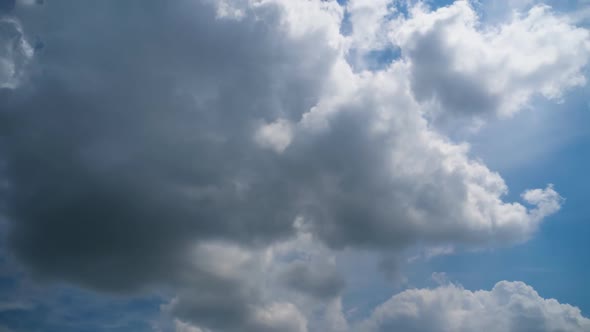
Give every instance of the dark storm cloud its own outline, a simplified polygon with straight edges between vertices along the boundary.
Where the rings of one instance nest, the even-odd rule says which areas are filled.
[[[16,2],[16,0],[0,0],[0,14],[3,13],[9,12],[13,10],[15,6]]]
[[[16,90],[2,92],[1,147],[5,162],[4,174],[9,184],[2,197],[6,215],[13,220],[11,238],[16,253],[36,274],[51,278],[63,278],[103,289],[132,289],[162,278],[182,260],[185,247],[195,239],[222,237],[253,243],[264,243],[289,234],[295,213],[289,205],[289,186],[270,162],[274,156],[258,148],[251,138],[258,122],[279,117],[297,117],[314,103],[320,90],[322,73],[333,55],[320,49],[311,54],[306,44],[314,40],[293,41],[283,37],[285,32],[279,24],[280,12],[272,5],[259,10],[260,21],[250,16],[239,22],[216,19],[213,7],[189,0],[169,5],[158,1],[100,2],[54,2],[44,7],[46,11],[24,21],[30,31],[44,32],[47,50],[36,58],[35,68],[40,69],[28,84]],[[306,62],[302,69],[300,59],[318,59]],[[242,186],[248,189],[247,197],[242,197]]]

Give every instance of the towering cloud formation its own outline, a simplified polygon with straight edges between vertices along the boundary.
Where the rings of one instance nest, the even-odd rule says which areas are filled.
[[[500,175],[468,156],[469,144],[453,142],[431,126],[432,112],[459,117],[466,113],[489,116],[515,113],[535,94],[557,99],[565,89],[585,83],[582,71],[590,53],[588,31],[575,27],[546,7],[537,7],[502,26],[480,29],[473,9],[464,0],[432,13],[419,5],[406,17],[390,20],[391,10],[370,11],[356,1],[351,1],[352,35],[341,35],[344,8],[334,1],[249,0],[235,1],[108,1],[55,1],[40,7],[20,7],[13,16],[3,16],[0,61],[0,150],[3,162],[2,211],[10,222],[9,240],[16,255],[36,277],[67,281],[100,290],[126,292],[164,285],[179,290],[179,294],[165,309],[179,319],[178,330],[191,330],[187,322],[207,331],[311,331],[322,325],[311,318],[321,305],[341,329],[347,324],[339,314],[339,295],[345,285],[331,258],[335,249],[358,248],[397,254],[416,245],[479,248],[511,245],[527,240],[545,218],[559,210],[562,199],[551,185],[523,193],[524,204],[502,200],[508,189]],[[354,71],[346,58],[355,47],[360,57],[382,47],[400,47],[402,56],[378,71]],[[373,40],[355,21],[376,20],[389,33]],[[33,57],[26,35],[41,34],[47,47]],[[294,248],[292,242],[305,241],[303,249]],[[357,10],[369,11],[358,17]]]

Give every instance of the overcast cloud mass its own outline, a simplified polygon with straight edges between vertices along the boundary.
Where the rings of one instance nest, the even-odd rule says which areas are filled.
[[[523,282],[500,281],[490,290],[470,291],[450,282],[433,289],[408,289],[392,297],[361,319],[349,320],[342,307],[342,294],[349,285],[337,259],[342,252],[366,252],[380,259],[398,261],[414,250],[437,254],[512,247],[530,240],[547,218],[558,212],[566,201],[552,183],[538,183],[513,200],[507,198],[509,188],[501,175],[471,153],[469,142],[452,139],[448,129],[474,130],[492,121],[503,121],[520,112],[534,112],[532,98],[560,102],[568,91],[586,85],[586,66],[590,57],[590,32],[569,16],[535,2],[497,23],[484,23],[476,5],[462,0],[434,10],[421,1],[404,4],[405,12],[388,0],[349,0],[346,4],[316,0],[254,0],[4,1],[0,1],[0,203],[8,252],[34,281],[63,283],[106,294],[168,294],[161,307],[162,320],[152,326],[155,331],[245,332],[454,331],[590,331],[590,321],[575,307],[542,297]],[[399,55],[373,66],[374,55],[388,50]]]

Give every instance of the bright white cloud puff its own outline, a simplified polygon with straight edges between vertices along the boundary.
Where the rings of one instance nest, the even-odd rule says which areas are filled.
[[[544,299],[531,287],[521,282],[500,281],[490,290],[469,291],[451,283],[434,289],[411,289],[396,295],[375,309],[370,318],[361,324],[361,331],[450,331],[462,332],[479,330],[492,332],[559,331],[581,332],[590,330],[590,320],[582,316],[579,309],[566,304],[561,304],[553,299]]]

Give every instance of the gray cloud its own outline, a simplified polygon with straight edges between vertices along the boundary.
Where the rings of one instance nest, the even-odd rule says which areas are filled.
[[[256,302],[256,294],[242,293],[243,289],[239,283],[229,284],[223,284],[216,279],[200,288],[191,288],[190,292],[182,293],[171,302],[169,306],[170,313],[186,324],[187,322],[214,331],[237,331],[254,332],[258,331],[269,332],[273,331],[302,332],[307,331],[307,320],[292,303],[275,303],[266,305]],[[220,288],[210,286],[220,284]]]
[[[445,43],[449,32],[445,31],[446,21],[434,23],[431,32],[422,36],[411,36],[412,45],[406,50],[405,55],[412,60],[412,89],[418,100],[424,101],[435,99],[441,103],[443,109],[465,115],[474,114],[484,114],[496,111],[500,105],[501,97],[488,89],[483,80],[479,77],[466,74],[452,68],[452,64],[454,60],[449,52],[445,52]]]
[[[16,0],[0,0],[0,13],[5,12],[9,12],[13,10],[15,6],[16,2]]]
[[[274,283],[273,267],[278,263],[271,258],[269,262],[265,251],[254,250],[219,242],[201,243],[191,251],[192,264],[179,275],[180,279],[176,287],[176,297],[165,306],[165,311],[183,324],[193,325],[203,329],[214,331],[289,331],[298,332],[307,331],[307,320],[296,305],[276,295],[281,289],[271,287]]]
[[[309,294],[320,299],[329,299],[338,296],[345,286],[345,282],[334,268],[335,267],[313,265],[308,262],[295,262],[287,267],[280,277],[286,285],[296,291]]]
[[[274,156],[259,150],[251,139],[253,129],[258,121],[283,115],[296,117],[315,101],[321,82],[321,72],[329,69],[330,50],[313,52],[326,55],[299,65],[313,40],[293,41],[282,37],[277,7],[267,6],[256,13],[266,19],[258,21],[251,17],[239,22],[216,20],[212,7],[192,2],[184,2],[171,6],[142,1],[123,5],[102,2],[89,12],[85,3],[57,3],[46,6],[48,21],[36,28],[47,35],[48,50],[37,59],[36,65],[45,71],[30,79],[32,85],[4,93],[2,103],[8,106],[2,114],[2,149],[7,161],[5,171],[11,187],[4,195],[5,213],[14,221],[11,238],[18,255],[37,271],[51,277],[63,276],[102,288],[130,288],[157,278],[178,263],[185,246],[195,239],[220,236],[251,242],[263,242],[289,234],[295,213],[289,205],[289,188],[272,163]],[[60,18],[66,13],[70,21],[64,25]],[[248,187],[248,193],[242,198],[241,187]]]

